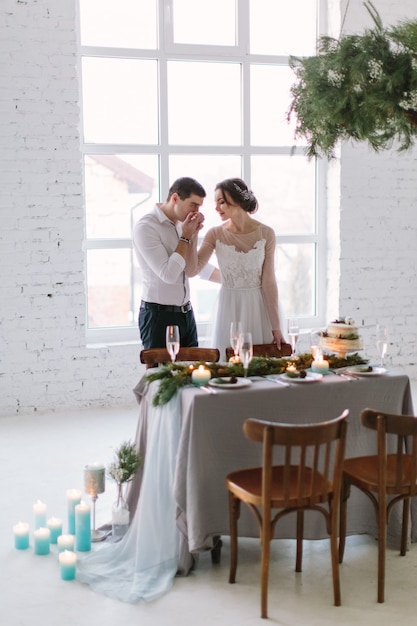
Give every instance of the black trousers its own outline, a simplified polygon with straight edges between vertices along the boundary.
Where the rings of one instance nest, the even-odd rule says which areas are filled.
[[[156,305],[149,303],[141,303],[138,322],[141,340],[144,349],[166,347],[166,327],[169,325],[178,325],[180,332],[180,347],[194,347],[198,346],[198,336],[194,313],[192,309],[184,313],[179,311],[175,311],[164,309],[162,305]]]

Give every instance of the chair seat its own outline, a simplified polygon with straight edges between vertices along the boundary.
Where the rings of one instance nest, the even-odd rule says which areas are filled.
[[[378,492],[379,474],[379,468],[378,457],[375,455],[345,459],[343,474],[349,478],[349,482],[363,489],[375,492]],[[411,456],[403,456],[403,472],[400,480],[398,480],[397,471],[397,454],[391,454],[387,456],[387,494],[395,494],[408,493],[410,490],[410,476]]]
[[[271,508],[284,508],[291,504],[295,507],[305,507],[309,504],[328,502],[328,495],[331,490],[331,483],[325,480],[320,472],[315,472],[310,468],[304,468],[302,493],[298,495],[299,487],[299,466],[293,466],[286,468],[282,466],[273,466],[272,471],[271,500]],[[242,469],[231,473],[226,478],[228,489],[238,497],[256,506],[262,506],[262,467]],[[284,493],[284,470],[289,471],[287,491]],[[310,488],[314,483],[314,490]]]

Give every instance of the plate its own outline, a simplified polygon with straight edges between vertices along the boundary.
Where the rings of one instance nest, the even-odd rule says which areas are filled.
[[[229,383],[231,377],[222,377],[220,378],[214,378],[209,380],[208,384],[211,386],[224,389],[233,389],[246,387],[252,384],[251,380],[247,378],[238,378],[236,383]]]
[[[361,376],[365,377],[372,376],[379,376],[387,373],[387,369],[382,367],[372,366],[372,371],[361,371],[361,368],[366,368],[366,366],[358,366],[344,370],[349,374],[353,374],[356,376]]]
[[[316,382],[322,380],[323,376],[323,374],[311,372],[307,372],[307,374],[305,378],[293,378],[286,375],[285,373],[281,375],[281,378],[287,382],[302,383],[309,383]]]

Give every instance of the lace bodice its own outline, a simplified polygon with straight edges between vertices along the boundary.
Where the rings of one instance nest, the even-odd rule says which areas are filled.
[[[220,241],[216,241],[216,252],[222,279],[222,284],[227,288],[257,288],[261,287],[262,268],[265,256],[265,238],[257,241],[252,249],[246,252],[236,250],[235,246],[225,244]]]

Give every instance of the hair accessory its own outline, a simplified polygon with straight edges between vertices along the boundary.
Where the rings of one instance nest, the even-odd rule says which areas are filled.
[[[233,184],[234,186],[237,191],[241,194],[243,199],[245,200],[249,200],[253,198],[253,193],[247,190],[243,190],[238,184],[234,183]]]

